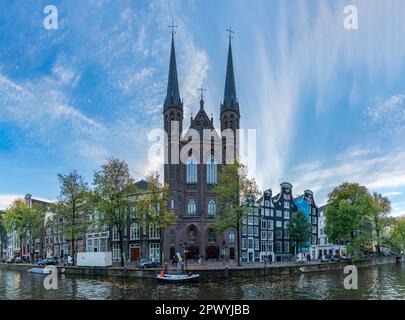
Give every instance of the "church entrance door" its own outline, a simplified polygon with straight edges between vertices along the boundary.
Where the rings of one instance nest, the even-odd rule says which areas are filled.
[[[218,259],[219,257],[219,247],[215,246],[208,246],[206,249],[206,259]]]

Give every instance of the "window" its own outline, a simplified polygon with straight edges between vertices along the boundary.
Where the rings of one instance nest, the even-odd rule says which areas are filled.
[[[317,224],[317,217],[313,216],[312,219],[312,224]]]
[[[261,228],[263,229],[267,229],[267,220],[263,219],[261,221]]]
[[[312,235],[312,244],[317,244],[317,236],[316,235]]]
[[[290,250],[289,242],[284,242],[284,252],[289,252]]]
[[[258,227],[254,227],[254,236],[259,236],[259,228]]]
[[[274,226],[274,224],[273,220],[269,220],[268,223],[268,228],[269,230],[273,230]]]
[[[100,252],[106,252],[107,250],[107,238],[101,238],[99,244],[100,248]]]
[[[285,212],[284,210],[284,217],[285,219],[289,219],[290,217],[290,212],[286,210]]]
[[[119,240],[118,228],[115,226],[113,226],[112,230],[113,236],[113,240],[117,241],[118,240]]]
[[[272,243],[268,243],[268,251],[271,252],[273,251],[273,247]]]
[[[316,216],[316,208],[312,208],[312,215]]]
[[[175,208],[175,204],[174,199],[171,199],[170,204],[170,209],[174,210],[173,209]]]
[[[242,250],[246,250],[247,248],[247,238],[242,238]]]
[[[246,252],[242,252],[242,259],[245,260],[247,259],[247,253]]]
[[[230,231],[229,234],[229,243],[234,243],[235,241],[235,233],[234,231]]]
[[[266,252],[267,250],[267,242],[265,241],[261,241],[261,250],[262,252]]]
[[[270,216],[270,210],[268,209],[264,209],[264,215],[266,216]]]
[[[276,228],[282,228],[282,221],[276,221]]]
[[[259,225],[259,221],[258,217],[254,217],[254,225]]]
[[[316,226],[312,226],[312,233],[316,234],[317,232],[317,227]]]
[[[249,236],[253,236],[253,228],[254,227],[250,226],[248,228],[248,234]]]
[[[140,239],[140,228],[139,224],[134,222],[134,223],[131,224],[130,231],[130,239],[133,240]]]
[[[214,216],[216,213],[216,203],[214,199],[210,199],[208,203],[208,215],[210,216]]]
[[[248,217],[248,225],[253,225],[253,217]]]
[[[282,211],[280,210],[276,210],[276,217],[282,217]]]
[[[282,239],[282,230],[276,230],[276,239]]]
[[[287,229],[289,224],[289,221],[285,221],[284,224],[284,229]]]
[[[262,229],[261,234],[261,240],[266,240],[267,238],[267,231],[263,231]]]
[[[270,207],[270,201],[269,200],[265,200],[265,205],[266,207]]]
[[[113,244],[112,258],[115,260],[119,260],[120,258],[120,253],[119,244]]]
[[[244,226],[242,228],[242,235],[246,236],[247,234],[247,228],[248,227]]]
[[[213,244],[211,243],[216,243],[216,236],[215,232],[214,232],[211,230],[210,229],[208,236],[208,243]]]
[[[273,217],[274,215],[274,210],[272,209],[270,209],[270,216]]]
[[[217,182],[217,164],[215,160],[215,157],[212,155],[207,164],[207,183],[210,184],[216,184]]]
[[[149,238],[152,239],[159,239],[160,237],[160,231],[159,227],[152,225],[150,225],[149,228]]]
[[[190,199],[187,206],[187,211],[188,215],[196,215],[196,203],[194,199]]]
[[[289,234],[288,230],[284,230],[284,237],[285,239],[289,239]]]
[[[149,255],[150,259],[160,259],[160,244],[158,243],[150,243],[149,246]]]
[[[267,234],[267,239],[269,240],[273,240],[274,238],[274,236],[273,231],[268,231]]]
[[[275,241],[275,250],[277,253],[281,253],[282,251],[282,243],[281,241],[277,241],[276,243]]]
[[[256,238],[254,242],[255,246],[255,250],[259,250],[259,239]]]
[[[248,249],[253,249],[253,239],[252,238],[248,238]]]
[[[192,156],[191,155],[188,159],[186,168],[187,170],[186,174],[187,182],[188,183],[197,183],[197,163],[196,159]]]
[[[284,209],[289,209],[290,207],[290,203],[288,201],[284,201]]]

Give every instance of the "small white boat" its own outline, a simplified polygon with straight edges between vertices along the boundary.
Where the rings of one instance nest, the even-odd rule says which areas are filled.
[[[158,274],[156,278],[157,278],[157,280],[168,282],[187,282],[196,281],[199,279],[200,275],[198,274],[163,274],[165,275]]]
[[[47,268],[34,268],[27,270],[27,271],[31,273],[42,274],[48,274],[52,273],[52,270]]]

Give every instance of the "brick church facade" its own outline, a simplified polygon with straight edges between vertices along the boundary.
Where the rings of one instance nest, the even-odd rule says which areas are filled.
[[[177,252],[189,259],[208,259],[233,258],[237,256],[236,230],[229,229],[222,233],[216,233],[211,227],[217,211],[217,205],[214,187],[217,182],[220,165],[231,162],[238,154],[238,143],[236,137],[236,131],[240,125],[240,118],[239,105],[237,100],[232,55],[231,35],[230,33],[225,81],[224,98],[220,106],[221,138],[215,130],[213,118],[208,116],[204,108],[204,98],[202,94],[196,116],[191,118],[190,126],[184,132],[183,102],[181,98],[178,81],[174,39],[174,32],[172,32],[171,52],[166,96],[163,108],[164,129],[168,137],[166,142],[165,149],[164,182],[169,185],[169,209],[174,210],[178,216],[177,224],[166,228],[164,235],[164,256],[166,260],[173,257]],[[206,138],[205,133],[211,134]]]

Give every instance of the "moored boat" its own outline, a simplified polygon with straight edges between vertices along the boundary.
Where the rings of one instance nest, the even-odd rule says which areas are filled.
[[[199,279],[200,275],[198,274],[158,274],[156,277],[157,280],[164,282],[189,282],[196,281]]]
[[[47,268],[32,268],[28,270],[27,271],[31,273],[42,274],[48,274],[52,273],[52,270]]]

